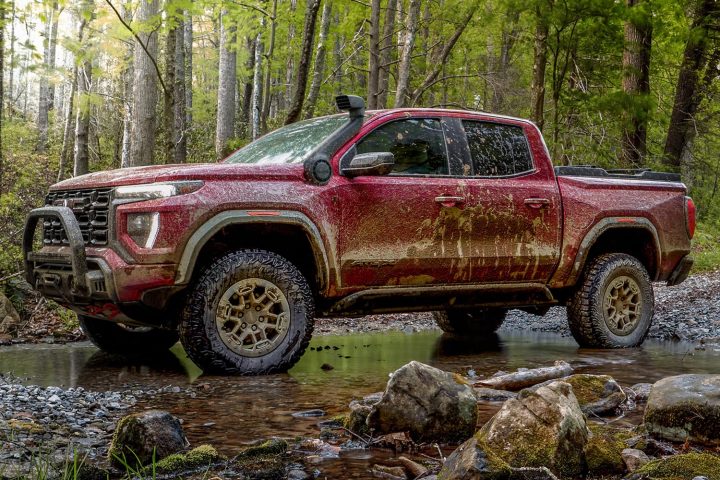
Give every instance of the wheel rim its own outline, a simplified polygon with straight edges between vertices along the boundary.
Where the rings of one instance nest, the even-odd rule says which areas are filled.
[[[235,283],[224,293],[219,302],[216,314],[216,326],[220,337],[227,347],[237,354],[247,357],[259,357],[275,350],[287,335],[290,319],[290,312],[287,299],[280,289],[273,283],[264,279],[254,278],[248,278]]]
[[[639,285],[635,280],[627,276],[619,276],[611,281],[606,289],[604,297],[604,316],[605,322],[610,331],[617,335],[626,336],[633,332],[639,323],[642,309],[642,297]]]

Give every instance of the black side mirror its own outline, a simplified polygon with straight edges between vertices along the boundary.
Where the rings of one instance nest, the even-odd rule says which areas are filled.
[[[342,174],[348,177],[386,175],[391,172],[395,163],[393,154],[389,152],[370,152],[372,153],[359,154],[354,156],[347,165],[342,168]]]

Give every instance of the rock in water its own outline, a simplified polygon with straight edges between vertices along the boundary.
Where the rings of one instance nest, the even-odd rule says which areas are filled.
[[[588,415],[602,415],[616,412],[614,411],[627,400],[626,394],[616,381],[611,376],[605,375],[575,374],[561,380],[568,383],[573,387],[573,392],[581,406],[581,410]]]
[[[506,462],[512,467],[547,467],[553,472],[562,476],[575,477],[583,474],[586,467],[584,450],[589,434],[585,418],[570,385],[564,382],[557,381],[533,391],[521,391],[517,399],[509,399],[497,414],[488,421],[476,435],[480,443]]]
[[[455,450],[447,459],[438,475],[438,480],[498,480],[508,478],[510,471],[509,466],[491,452],[486,449],[479,443],[477,438],[472,437]]]
[[[465,440],[474,433],[477,420],[476,398],[471,387],[458,381],[455,375],[413,360],[393,373],[379,402],[373,405],[367,420],[368,426],[382,433],[408,431],[415,441],[440,441]]]
[[[109,458],[115,466],[122,467],[124,461],[133,467],[150,464],[153,460],[157,461],[183,450],[186,444],[186,440],[179,420],[168,412],[156,410],[151,410],[141,413],[132,414],[122,418],[118,423],[108,453]]]
[[[653,436],[667,440],[681,442],[688,440],[710,446],[720,446],[720,375],[710,375],[690,374],[664,378],[653,385],[649,396],[644,418],[647,431]]]

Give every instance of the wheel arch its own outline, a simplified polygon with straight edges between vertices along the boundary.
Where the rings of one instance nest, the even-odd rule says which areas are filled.
[[[647,270],[651,280],[657,279],[660,270],[661,260],[661,249],[660,240],[655,226],[649,219],[642,217],[611,217],[600,220],[586,235],[583,239],[578,250],[567,284],[573,285],[577,283],[582,272],[589,263],[600,255],[607,253],[625,253],[638,259]]]
[[[318,228],[306,215],[295,211],[273,211],[271,215],[263,211],[262,214],[251,211],[232,210],[219,213],[208,220],[195,231],[186,244],[179,262],[175,281],[176,285],[187,285],[197,272],[198,264],[220,253],[239,248],[259,248],[268,250],[283,256],[296,265],[306,277],[315,292],[322,292],[329,287],[329,260]],[[282,237],[268,238],[267,233],[275,233]]]

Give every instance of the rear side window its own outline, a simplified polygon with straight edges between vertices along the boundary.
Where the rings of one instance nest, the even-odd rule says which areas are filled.
[[[464,120],[463,124],[469,147],[475,176],[501,176],[512,175],[533,170],[533,164],[527,141],[522,127],[511,125]]]
[[[393,153],[395,162],[392,174],[448,175],[448,161],[444,134],[441,123],[438,119],[424,118],[412,118],[390,122],[383,125],[372,131],[357,144],[357,154],[385,152]]]

